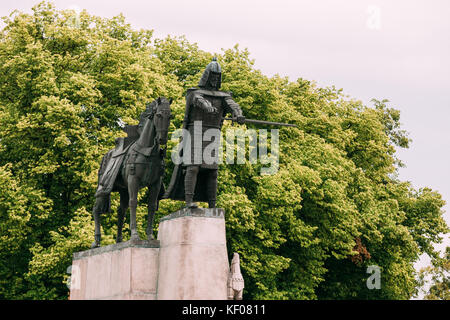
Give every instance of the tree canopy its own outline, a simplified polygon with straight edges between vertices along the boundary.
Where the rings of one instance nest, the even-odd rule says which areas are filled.
[[[410,299],[417,291],[420,283],[413,265],[423,253],[439,260],[432,243],[439,243],[448,229],[442,217],[444,201],[439,193],[428,188],[414,189],[410,183],[398,180],[397,171],[402,164],[395,154],[396,148],[408,148],[410,140],[400,126],[400,114],[385,100],[373,100],[373,106],[366,106],[333,87],[322,88],[302,77],[295,81],[279,76],[268,77],[256,69],[248,51],[237,46],[214,54],[203,51],[183,37],[154,38],[150,30],[134,30],[123,16],[106,19],[82,12],[74,19],[75,11],[57,10],[51,3],[43,2],[33,8],[33,14],[16,12],[3,19],[5,25],[0,35],[0,264],[0,299],[67,299],[68,290],[66,283],[73,253],[88,249],[93,239],[93,221],[91,214],[97,182],[97,173],[102,155],[114,147],[114,139],[125,134],[120,127],[122,123],[135,124],[146,104],[161,96],[173,98],[171,132],[181,127],[185,108],[184,95],[189,87],[196,86],[206,65],[216,56],[223,69],[222,89],[231,92],[247,118],[294,123],[298,128],[280,128],[279,171],[272,175],[260,175],[261,164],[221,165],[219,172],[218,206],[225,209],[229,253],[239,252],[245,282],[244,299]],[[102,218],[103,244],[114,243],[117,215],[112,213]],[[381,274],[381,289],[369,290],[366,285],[368,265],[380,266]],[[180,201],[162,200],[156,219],[156,232],[160,217],[180,208]],[[138,210],[138,226],[143,238],[145,234],[145,192],[141,192]],[[167,186],[173,166],[168,156],[165,182]],[[112,208],[118,207],[118,195],[112,195]],[[177,144],[171,140],[168,152]],[[233,125],[225,122],[224,130]]]

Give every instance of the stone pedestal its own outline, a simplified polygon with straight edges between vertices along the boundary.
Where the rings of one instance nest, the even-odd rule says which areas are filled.
[[[70,300],[88,299],[124,299],[223,300],[227,300],[227,283],[229,272],[229,267],[226,244],[224,209],[202,209],[183,209],[162,218],[159,225],[158,240],[127,242],[84,251],[74,254],[72,269]]]
[[[229,269],[226,244],[224,210],[217,209],[184,209],[163,218],[159,225],[158,239],[160,243],[160,254],[159,261],[160,271],[158,279],[158,299],[193,300],[227,300],[227,284]]]

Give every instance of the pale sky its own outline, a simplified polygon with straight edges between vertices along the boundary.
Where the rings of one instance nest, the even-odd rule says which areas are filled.
[[[409,149],[397,153],[407,166],[400,171],[400,179],[411,181],[416,188],[429,187],[440,192],[446,201],[450,201],[450,128],[448,124],[450,117],[450,0],[398,0],[392,1],[370,0],[284,0],[216,1],[194,0],[185,1],[93,0],[54,0],[58,9],[76,8],[87,9],[90,14],[109,17],[122,13],[134,28],[154,29],[154,36],[161,38],[169,35],[178,36],[185,35],[190,42],[196,42],[201,49],[211,52],[221,52],[221,48],[230,48],[237,44],[242,48],[248,48],[257,68],[269,76],[277,73],[293,81],[300,77],[315,81],[321,86],[334,85],[338,88],[343,88],[345,93],[368,104],[371,98],[389,99],[392,107],[401,110],[401,121],[413,140]],[[0,16],[8,15],[14,9],[30,12],[31,7],[40,1],[19,0],[0,2]],[[450,226],[450,213],[445,213],[445,219]],[[450,244],[448,237],[442,247]],[[425,257],[420,264],[427,263]]]

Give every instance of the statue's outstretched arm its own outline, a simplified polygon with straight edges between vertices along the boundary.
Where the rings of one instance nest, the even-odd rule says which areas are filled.
[[[232,98],[230,95],[229,97],[225,97],[224,102],[225,100],[226,107],[226,111],[231,113],[233,117],[234,118],[235,118],[237,122],[241,124],[244,123],[245,119],[245,118],[243,115],[242,109],[240,107]]]

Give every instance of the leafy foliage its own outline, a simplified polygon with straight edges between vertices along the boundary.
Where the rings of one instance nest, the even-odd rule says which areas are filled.
[[[435,259],[433,265],[424,268],[420,270],[419,277],[419,281],[421,285],[422,293],[424,293],[424,299],[429,300],[450,300],[450,247],[447,247],[445,252],[444,257]]]
[[[302,78],[293,82],[279,76],[267,77],[254,67],[248,51],[235,47],[216,54],[223,70],[223,90],[230,90],[248,118],[295,123],[299,128],[280,128],[280,167],[275,175],[259,175],[262,164],[222,165],[219,172],[218,206],[226,209],[229,252],[239,252],[246,285],[245,298],[251,299],[407,299],[416,293],[418,284],[413,264],[423,252],[438,259],[433,246],[448,229],[442,217],[443,200],[438,192],[427,189],[416,190],[408,183],[397,180],[396,173],[401,163],[395,156],[396,147],[407,147],[410,141],[400,126],[399,111],[389,107],[386,100],[374,100],[374,107],[363,106],[360,101],[350,100],[335,88],[321,88]],[[152,31],[134,31],[121,15],[110,19],[91,16],[84,10],[73,24],[74,11],[58,11],[50,3],[42,3],[33,8],[33,14],[15,13],[5,21],[0,40],[0,184],[0,297],[8,299],[67,299],[68,290],[65,284],[73,252],[87,249],[93,237],[93,222],[89,212],[93,206],[99,162],[103,154],[114,146],[114,138],[125,135],[120,129],[121,122],[135,124],[146,103],[160,96],[174,97],[171,131],[181,127],[184,114],[184,94],[188,88],[197,84],[203,70],[213,55],[203,51],[183,38],[152,39]],[[382,290],[368,290],[365,283],[368,276],[365,272],[368,265],[378,265],[382,272]],[[114,241],[116,216],[104,216],[102,226],[106,244]],[[164,199],[155,220],[179,208],[181,203]],[[139,231],[144,235],[145,208],[138,208]],[[118,196],[112,196],[113,209],[118,206]],[[167,159],[168,174],[174,165]],[[176,145],[173,140],[169,145],[169,151]],[[232,125],[225,122],[224,130]]]

